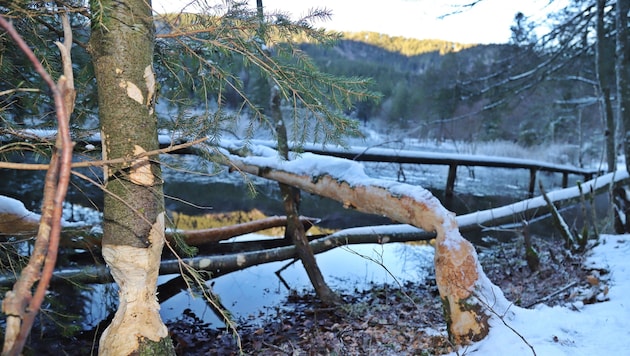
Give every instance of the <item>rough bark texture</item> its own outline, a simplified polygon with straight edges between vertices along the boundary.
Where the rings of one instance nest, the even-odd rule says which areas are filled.
[[[288,219],[286,216],[274,216],[258,220],[232,225],[220,227],[197,230],[186,230],[174,232],[167,232],[166,237],[171,243],[174,238],[174,235],[178,235],[183,239],[186,244],[196,246],[214,243],[232,238],[237,236],[259,231],[275,227],[286,227]],[[317,223],[318,219],[303,217],[298,217],[300,223],[305,231]]]
[[[618,0],[616,11],[616,67],[616,78],[617,92],[618,116],[623,126],[623,136],[624,152],[626,159],[626,168],[630,173],[630,142],[630,75],[628,71],[630,70],[630,46],[628,43],[628,12],[630,8],[630,0]]]
[[[105,169],[106,191],[104,202],[103,241],[103,255],[120,289],[120,299],[119,308],[112,323],[105,331],[100,342],[99,353],[115,355],[143,354],[159,347],[161,354],[175,354],[172,347],[165,353],[162,345],[169,334],[159,315],[159,305],[156,300],[156,283],[164,236],[163,214],[164,210],[160,168],[156,161],[143,157],[130,162],[111,166]],[[91,2],[92,14],[98,14],[92,20],[92,37],[90,43],[97,78],[103,153],[104,159],[127,157],[131,158],[159,147],[157,139],[157,122],[153,112],[155,89],[152,59],[154,32],[150,4],[143,0],[112,1],[101,0]]]
[[[616,45],[615,49],[616,61],[615,68],[617,96],[617,111],[618,119],[623,132],[622,139],[624,154],[626,158],[626,170],[630,173],[630,75],[628,71],[630,70],[630,46],[628,43],[628,22],[627,18],[630,5],[630,0],[618,0],[616,3]],[[616,219],[615,229],[617,233],[623,233],[630,232],[630,225],[628,217],[630,214],[630,206],[625,203],[626,197],[623,191],[615,191],[614,193],[616,208],[616,212],[620,217]]]
[[[69,128],[69,122],[75,96],[71,57],[72,34],[67,14],[61,14],[64,31],[64,43],[55,42],[61,52],[64,73],[56,83],[43,67],[31,49],[7,20],[0,16],[0,25],[18,46],[50,89],[54,100],[58,129],[53,152],[45,179],[42,212],[36,240],[28,263],[22,270],[18,279],[11,290],[7,292],[2,303],[2,312],[7,316],[2,355],[16,355],[21,354],[36,317],[44,300],[57,258],[61,226],[63,203],[68,189],[72,156],[72,144]]]

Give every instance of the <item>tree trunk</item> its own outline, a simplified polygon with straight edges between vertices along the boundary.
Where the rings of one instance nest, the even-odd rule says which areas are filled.
[[[299,209],[300,193],[299,189],[289,185],[280,182],[279,185],[285,211],[287,218],[287,224],[285,232],[285,238],[290,238],[296,247],[296,251],[318,296],[322,302],[327,305],[335,305],[341,302],[340,298],[326,283],[320,269],[317,264],[315,256],[309,244],[304,226],[300,221],[299,214]],[[289,160],[289,151],[287,131],[282,117],[281,106],[281,98],[277,88],[272,87],[271,98],[271,110],[275,123],[278,146],[278,151],[283,160]]]
[[[613,86],[614,64],[614,51],[610,48],[612,44],[606,38],[606,33],[604,23],[606,0],[597,0],[597,17],[596,26],[597,34],[596,57],[596,69],[602,103],[602,113],[606,127],[606,159],[608,168],[608,172],[613,172],[616,168],[616,130],[611,95],[611,90]]]
[[[624,154],[626,159],[626,170],[630,173],[630,76],[628,72],[630,59],[630,46],[628,43],[628,20],[627,18],[630,7],[630,0],[618,0],[616,10],[616,65],[615,65],[617,93],[617,113],[622,127],[623,133],[622,137]],[[630,215],[630,205],[624,204],[617,209],[619,214],[624,216],[621,220],[626,222],[623,224],[617,224],[617,233],[630,232],[630,221],[627,220]],[[617,201],[624,195],[620,194],[615,195]]]
[[[616,11],[616,28],[617,32],[616,39],[616,79],[618,103],[617,109],[619,118],[623,126],[624,133],[623,137],[624,153],[626,158],[626,168],[629,173],[630,171],[630,142],[630,79],[628,71],[630,68],[629,64],[630,60],[630,46],[628,43],[628,20],[627,18],[630,7],[630,0],[618,0]]]
[[[327,305],[333,305],[338,304],[342,301],[331,289],[326,283],[320,270],[317,264],[315,256],[308,241],[304,227],[299,218],[299,213],[300,191],[296,188],[279,182],[280,189],[286,216],[287,216],[287,224],[285,232],[285,238],[292,240],[296,248],[297,253],[318,296],[323,303]],[[270,103],[271,115],[274,121],[279,155],[284,160],[289,160],[289,150],[287,133],[281,110],[281,98],[279,90],[275,84],[270,82],[271,91],[270,96]],[[260,23],[259,33],[264,39],[264,9],[262,0],[257,0],[256,3],[258,16]]]
[[[90,43],[97,78],[102,147],[104,159],[125,158],[134,159],[124,164],[112,165],[104,168],[105,184],[102,254],[119,288],[119,307],[112,322],[102,335],[99,347],[99,355],[155,354],[166,355],[175,353],[166,327],[160,318],[156,292],[156,285],[164,239],[164,206],[160,167],[155,158],[141,157],[142,153],[159,148],[157,137],[157,123],[154,111],[155,80],[152,61],[154,32],[151,8],[145,0],[128,0],[124,1],[91,1],[92,14],[99,14],[92,19],[92,37]]]

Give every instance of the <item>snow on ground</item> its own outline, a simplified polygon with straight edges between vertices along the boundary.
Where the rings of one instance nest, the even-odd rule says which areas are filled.
[[[510,310],[510,317],[504,319],[505,323],[495,317],[489,335],[483,340],[460,350],[458,354],[485,355],[508,355],[512,356],[529,355],[569,355],[573,356],[586,355],[630,355],[630,266],[630,235],[602,235],[600,244],[591,251],[586,266],[596,271],[605,270],[611,273],[602,276],[602,281],[608,288],[608,294],[601,293],[598,297],[603,302],[593,304],[550,307],[542,305],[532,310],[513,306]],[[496,311],[502,315],[505,311]]]

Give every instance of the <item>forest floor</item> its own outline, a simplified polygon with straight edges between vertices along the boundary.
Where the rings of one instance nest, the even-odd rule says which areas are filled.
[[[358,290],[342,295],[346,305],[334,308],[324,307],[312,293],[295,293],[275,309],[275,314],[244,320],[235,320],[238,326],[238,338],[228,330],[212,327],[190,312],[167,324],[178,355],[426,355],[439,355],[455,351],[448,339],[439,296],[434,276],[430,276],[424,281],[407,282],[403,285],[374,285],[368,290]],[[541,266],[537,272],[531,272],[524,257],[523,239],[494,243],[489,247],[478,248],[479,260],[488,277],[502,289],[508,299],[522,307],[531,307],[538,304],[571,306],[572,303],[593,303],[600,291],[583,266],[585,255],[566,251],[561,240],[533,236],[532,241],[539,254]],[[97,355],[99,331],[63,336],[34,332],[25,350],[25,355]]]
[[[238,339],[228,331],[210,328],[193,315],[186,315],[168,325],[179,355],[237,355],[241,353],[249,355],[438,355],[455,351],[448,340],[438,292],[433,275],[425,280],[396,286],[388,285],[374,285],[372,289],[342,295],[346,306],[335,308],[323,307],[312,294],[296,294],[276,309],[276,315],[266,317],[262,320],[238,320]],[[583,269],[584,254],[570,253],[563,247],[563,241],[532,236],[533,243],[540,255],[540,269],[532,273],[525,262],[523,241],[503,242],[479,250],[479,259],[488,277],[503,290],[507,298],[522,307],[532,307],[538,304],[569,306],[573,303],[593,303],[599,290],[589,283],[589,272]]]

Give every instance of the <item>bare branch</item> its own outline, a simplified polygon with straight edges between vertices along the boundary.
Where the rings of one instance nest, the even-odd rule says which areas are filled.
[[[43,67],[32,51],[11,24],[4,17],[0,16],[0,25],[15,42],[33,65],[35,70],[49,87],[53,95],[57,117],[58,134],[55,146],[55,153],[51,159],[50,167],[46,176],[44,191],[44,200],[40,225],[34,250],[28,264],[23,270],[12,291],[8,291],[3,303],[3,310],[7,315],[7,324],[5,340],[3,347],[3,355],[19,355],[33,324],[35,317],[39,311],[49,284],[56,263],[61,225],[62,205],[65,198],[69,182],[72,153],[72,145],[69,129],[69,122],[70,112],[66,107],[67,100],[64,96],[70,94],[67,78],[62,76],[57,84]],[[31,288],[39,280],[34,294],[31,294]]]

